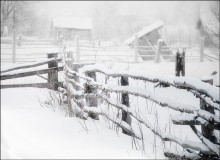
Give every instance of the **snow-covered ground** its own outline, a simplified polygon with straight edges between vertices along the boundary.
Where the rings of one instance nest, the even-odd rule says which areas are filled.
[[[21,159],[58,158],[62,159],[69,158],[69,159],[74,158],[144,158],[141,152],[132,149],[131,138],[109,129],[107,124],[104,120],[94,121],[90,119],[86,121],[73,117],[65,117],[65,114],[59,110],[53,111],[50,109],[42,107],[39,102],[47,99],[49,95],[47,89],[21,88],[19,89],[9,89],[1,90],[1,158],[5,159],[6,158]]]
[[[37,159],[42,158],[95,158],[148,158],[152,159],[160,158],[164,159],[163,150],[170,147],[180,150],[174,143],[169,143],[165,144],[158,138],[147,128],[143,128],[144,138],[144,143],[140,141],[133,142],[132,138],[121,133],[120,129],[116,132],[113,124],[100,116],[100,121],[95,121],[91,119],[85,121],[75,117],[66,117],[62,107],[48,108],[41,104],[50,99],[50,91],[46,89],[26,88],[16,89],[1,89],[1,158],[28,159],[33,158]],[[195,141],[199,141],[188,126],[177,126],[171,123],[171,117],[180,113],[159,106],[142,98],[138,98],[134,96],[130,96],[130,100],[131,108],[135,109],[139,108],[140,112],[146,117],[150,123],[165,133],[170,133],[183,139],[189,139]],[[111,62],[102,64],[118,70],[122,69],[147,73],[175,75],[175,62],[163,62],[156,64],[151,61],[135,64],[114,62],[114,58]],[[130,86],[137,88],[150,90],[159,95],[163,95],[187,105],[192,105],[199,109],[199,99],[195,98],[192,94],[186,91],[176,89],[172,87],[166,88],[160,88],[154,89],[153,84],[129,79]],[[210,75],[213,71],[217,71],[217,75],[214,76],[214,85],[219,85],[219,62],[186,62],[186,76],[196,77],[200,79],[203,75]],[[45,82],[42,78],[35,76],[4,81],[0,84],[34,82]],[[119,79],[109,79],[110,83],[117,85]],[[0,66],[6,68],[13,65],[9,63],[5,63]],[[99,74],[97,79],[104,83],[103,77]],[[142,152],[143,144],[146,152]],[[112,95],[116,100],[118,95]]]

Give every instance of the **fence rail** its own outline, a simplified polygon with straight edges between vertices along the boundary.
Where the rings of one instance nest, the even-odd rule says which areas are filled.
[[[147,61],[152,60],[158,63],[161,61],[169,61],[174,62],[177,50],[177,48],[166,46],[161,46],[159,42],[157,46],[142,46],[135,43],[134,48],[122,44],[100,45],[96,45],[90,42],[85,42],[79,39],[79,37],[74,41],[64,42],[62,50],[59,45],[53,45],[55,44],[53,40],[22,40],[19,46],[15,44],[15,48],[3,45],[7,42],[9,45],[12,40],[3,40],[1,48],[1,62],[32,62],[41,60],[46,59],[46,55],[41,54],[45,53],[46,49],[55,48],[62,51],[67,50],[74,52],[76,61],[83,61],[104,62],[114,62],[112,61],[128,63],[134,62],[135,63]],[[186,61],[219,61],[219,49],[213,48],[204,48],[202,39],[199,46],[189,48],[185,48],[185,53]],[[29,49],[30,49],[26,55],[25,52]],[[30,54],[34,49],[34,53]]]
[[[10,88],[25,87],[29,87],[48,88],[57,90],[58,86],[61,86],[62,83],[58,82],[58,79],[55,77],[58,77],[58,71],[62,71],[64,66],[58,67],[58,61],[59,63],[62,59],[61,58],[57,58],[58,54],[51,53],[53,54],[46,54],[48,55],[48,59],[43,61],[37,62],[30,64],[27,65],[27,64],[16,66],[18,67],[13,67],[1,70],[1,81],[11,79],[25,77],[37,75],[41,77],[40,75],[43,74],[48,74],[48,79],[46,79],[48,82],[49,83],[43,83],[21,84],[17,84],[1,85],[1,89]],[[33,67],[36,67],[41,66],[47,64],[48,64],[48,68],[42,69],[37,69]],[[32,69],[31,71],[23,71],[24,70],[29,68],[33,68]],[[18,71],[21,70],[23,70],[22,71]],[[45,79],[46,78],[42,77],[43,78]]]
[[[100,116],[104,117],[121,128],[122,132],[137,139],[142,140],[144,136],[141,131],[131,127],[133,123],[133,119],[147,128],[164,141],[173,142],[184,148],[184,151],[181,155],[176,152],[165,150],[164,155],[170,158],[180,158],[181,156],[185,158],[194,159],[219,158],[219,143],[217,139],[213,134],[214,130],[220,131],[220,119],[219,115],[215,114],[215,111],[220,111],[220,105],[219,88],[201,80],[189,77],[181,77],[151,74],[146,74],[121,70],[115,70],[92,63],[74,62],[74,60],[71,52],[66,52],[62,58],[58,58],[58,53],[48,54],[48,60],[30,64],[28,64],[6,69],[1,71],[1,81],[9,79],[44,74],[48,74],[47,83],[41,83],[13,84],[1,85],[1,89],[21,87],[29,87],[48,88],[60,92],[65,98],[62,99],[63,103],[67,104],[69,116],[76,116],[87,120],[88,116],[98,121]],[[199,142],[184,141],[170,134],[166,134],[157,129],[148,121],[146,121],[144,116],[137,112],[130,106],[129,99],[132,95],[137,97],[141,97],[158,105],[161,107],[166,107],[182,113],[181,115],[177,115],[172,118],[172,122],[177,125],[189,125],[192,130],[201,141]],[[174,99],[169,99],[165,96],[160,96],[149,90],[137,88],[129,85],[129,79],[133,79],[135,81],[145,81],[155,84],[155,87],[172,87],[189,92],[200,99],[200,109],[193,106],[183,104]],[[121,111],[121,116],[111,115],[107,107],[103,109],[99,104],[99,100],[107,103],[108,104]],[[108,78],[120,78],[119,85],[108,84]],[[63,71],[65,74],[64,81],[60,82],[58,80],[58,71]],[[121,100],[116,100],[110,96],[110,93],[121,94]],[[97,80],[97,74],[100,74],[106,78],[105,83],[102,83]],[[33,69],[35,67],[44,65],[48,63],[48,68],[44,69]],[[61,67],[58,67],[58,62],[62,60],[65,65]],[[201,125],[202,129],[201,132],[196,129],[195,125]],[[26,69],[29,68],[33,68],[31,71],[17,71]]]
[[[68,80],[61,90],[69,90],[70,96],[68,99],[73,99],[72,103],[68,104],[71,109],[69,111],[71,116],[73,111],[72,107],[73,105],[77,108],[79,117],[85,118],[84,114],[89,114],[91,118],[99,119],[98,116],[103,116],[118,126],[122,128],[123,133],[134,137],[138,139],[144,138],[135,130],[131,129],[131,117],[132,117],[149,129],[156,135],[160,137],[164,141],[174,142],[181,146],[185,149],[182,157],[190,159],[203,159],[209,157],[219,157],[219,145],[217,141],[212,139],[203,133],[206,132],[213,133],[214,130],[220,130],[220,123],[219,116],[205,108],[196,109],[194,106],[187,106],[178,102],[173,99],[172,100],[157,95],[149,91],[129,86],[129,82],[128,79],[140,80],[155,83],[159,86],[160,85],[168,87],[171,86],[182,90],[186,90],[190,92],[195,96],[200,98],[201,102],[201,106],[205,105],[210,107],[214,110],[220,111],[220,106],[219,108],[220,101],[218,92],[219,88],[204,82],[198,79],[188,77],[162,76],[129,72],[109,69],[98,65],[86,65],[82,67],[80,73],[74,69],[67,65],[65,65],[65,70]],[[144,120],[142,116],[129,107],[129,95],[133,95],[147,99],[163,107],[167,107],[173,110],[181,112],[181,116],[178,115],[172,119],[173,123],[177,125],[189,125],[194,133],[197,135],[201,142],[182,141],[180,138],[165,134],[155,129],[152,124]],[[121,119],[112,117],[106,112],[99,108],[99,105],[88,105],[90,99],[99,99],[116,108],[122,110],[122,115]],[[121,79],[121,86],[107,84],[107,79],[105,84],[96,81],[96,74],[99,73],[106,77],[119,78]],[[175,153],[171,151],[164,151],[165,156],[172,158],[179,158],[180,154]],[[121,94],[122,98],[120,102],[115,100],[108,96],[111,93],[117,93]],[[204,127],[201,134],[195,127],[195,125],[200,125]],[[72,80],[71,77],[77,77],[77,80]],[[98,93],[96,90],[100,90],[103,94]],[[85,104],[82,99],[87,99]],[[83,85],[81,80],[86,82]],[[74,88],[78,87],[77,90]]]

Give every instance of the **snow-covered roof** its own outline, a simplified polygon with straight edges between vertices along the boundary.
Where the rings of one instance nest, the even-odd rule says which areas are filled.
[[[53,25],[54,27],[65,28],[83,29],[90,29],[88,30],[92,29],[92,22],[90,18],[84,17],[54,17],[53,20]]]
[[[138,37],[139,38],[140,38],[156,29],[157,29],[163,26],[164,25],[163,21],[159,20],[146,27],[142,30],[137,33]],[[133,36],[126,40],[125,43],[126,44],[131,44],[135,39],[135,35],[133,35]]]

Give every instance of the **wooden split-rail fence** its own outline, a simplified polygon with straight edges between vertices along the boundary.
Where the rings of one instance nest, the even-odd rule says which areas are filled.
[[[90,41],[86,41],[80,40],[80,36],[76,36],[75,40],[71,41],[63,42],[63,44],[59,44],[52,40],[24,40],[20,38],[11,40],[2,38],[1,41],[1,62],[14,62],[12,63],[21,62],[32,62],[44,59],[46,58],[45,51],[50,48],[59,49],[63,46],[64,50],[65,49],[71,50],[76,56],[76,60],[82,62],[86,62],[90,61],[97,63],[104,62],[113,63],[111,62],[134,63],[138,63],[151,60],[155,61],[156,64],[162,61],[175,61],[175,57],[177,50],[177,48],[162,44],[166,43],[162,40],[160,38],[155,46],[149,45],[139,45],[137,37],[135,38],[135,42],[133,47],[128,46],[124,44],[119,43],[103,44],[96,44]],[[204,38],[201,38],[199,46],[194,46],[191,48],[185,48],[185,56],[186,61],[198,61],[202,62],[207,61],[219,61],[219,49],[215,48],[204,48]]]
[[[178,47],[171,47],[167,45],[163,45],[165,42],[161,39],[158,40],[157,45],[154,46],[150,45],[139,45],[137,37],[135,39],[134,45],[133,47],[122,44],[101,44],[103,45],[94,44],[88,41],[87,42],[80,40],[79,36],[76,36],[75,41],[65,43],[65,48],[73,51],[76,56],[76,60],[82,62],[86,62],[91,61],[96,63],[105,62],[113,62],[134,63],[138,63],[151,60],[155,61],[155,63],[159,63],[165,61],[175,61],[176,52],[178,52]],[[199,62],[209,61],[213,62],[219,61],[219,49],[204,48],[204,38],[201,38],[198,46],[194,46],[191,48],[184,48],[185,52],[186,61],[195,61]]]
[[[69,116],[76,116],[85,119],[90,117],[98,121],[101,115],[121,128],[122,128],[122,132],[137,139],[143,140],[144,135],[137,133],[137,131],[132,129],[133,120],[135,120],[152,131],[156,135],[164,141],[173,142],[183,147],[183,152],[179,153],[172,150],[166,150],[164,153],[166,157],[180,159],[216,159],[220,157],[219,149],[220,144],[218,138],[213,134],[215,130],[220,131],[220,121],[219,116],[215,113],[220,111],[219,88],[206,82],[204,82],[198,79],[188,77],[164,76],[134,73],[127,71],[119,70],[115,70],[98,66],[93,63],[81,63],[73,61],[73,57],[71,51],[62,57],[62,59],[57,57],[57,54],[48,54],[48,60],[29,65],[25,65],[7,69],[1,71],[1,80],[44,74],[48,74],[47,83],[6,85],[1,85],[1,89],[16,87],[35,87],[52,89],[63,94],[63,100],[66,104]],[[144,119],[142,115],[136,112],[130,107],[129,100],[129,95],[132,95],[146,99],[155,103],[162,107],[167,107],[173,110],[181,112],[183,114],[172,117],[172,122],[177,125],[188,125],[201,141],[202,142],[197,142],[185,141],[178,137],[169,134],[165,134],[159,130],[155,129],[154,125]],[[200,109],[182,104],[173,99],[172,100],[161,97],[150,91],[133,87],[129,83],[130,77],[136,81],[145,81],[153,83],[158,87],[174,87],[183,90],[187,90],[200,99]],[[104,102],[121,111],[121,116],[113,117],[105,111],[100,108],[100,102]],[[101,74],[107,77],[118,78],[120,78],[120,85],[114,85],[108,84],[108,78],[106,79],[105,83],[98,82],[96,77],[97,73]],[[38,66],[48,64],[48,68],[36,70],[10,73],[14,71]],[[118,101],[110,97],[110,93],[114,93],[121,94],[121,99]],[[63,71],[65,76],[64,81],[60,82],[58,80],[58,71]],[[60,67],[58,66],[58,62],[62,60],[64,65]],[[201,128],[201,133],[195,126],[200,124]]]
[[[30,87],[47,88],[55,90],[58,90],[58,87],[63,84],[62,83],[58,81],[58,72],[63,70],[63,66],[58,66],[58,62],[61,62],[62,58],[58,58],[58,53],[51,53],[47,54],[48,59],[43,61],[37,62],[31,64],[27,64],[16,66],[18,67],[13,67],[1,70],[1,81],[6,80],[17,78],[27,77],[32,76],[38,76],[42,78],[47,80],[47,82],[41,83],[34,83],[16,84],[4,84],[4,86],[1,82],[1,89],[9,88],[26,87]],[[48,65],[47,68],[41,69],[42,68],[38,69],[35,68],[41,66],[45,65],[46,64]],[[43,74],[47,74],[47,78],[42,76]],[[25,69],[29,69],[29,71],[25,71]]]

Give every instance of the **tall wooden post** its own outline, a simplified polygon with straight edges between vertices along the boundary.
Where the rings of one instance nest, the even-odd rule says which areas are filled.
[[[80,50],[79,41],[79,37],[78,34],[75,38],[76,54],[76,61],[79,62],[80,60]]]
[[[12,62],[15,63],[16,61],[16,29],[13,29],[13,34],[12,47]]]
[[[122,111],[122,121],[124,121],[130,125],[131,125],[131,118],[130,114],[123,110]],[[122,93],[122,97],[121,98],[122,104],[127,105],[125,106],[129,107],[129,95],[126,93]],[[129,85],[128,77],[121,77],[121,86],[125,86]],[[122,129],[122,132],[125,134],[130,135],[129,133]]]
[[[137,63],[138,61],[138,36],[139,35],[135,34],[135,40],[134,45],[135,53],[135,57],[134,62]]]
[[[205,37],[201,37],[200,42],[200,62],[203,62],[204,60],[204,47]]]
[[[181,65],[181,61],[180,56],[181,56],[178,50],[176,54],[175,68],[175,74],[176,76],[180,76]]]
[[[163,44],[163,40],[162,39],[158,39],[157,44],[157,48],[156,52],[155,63],[159,63],[160,61],[161,49]]]
[[[86,102],[88,107],[98,107],[98,101],[97,97],[86,97]],[[89,86],[86,87],[86,92],[88,93],[92,93],[96,94],[97,93],[97,89],[96,89],[93,87],[89,85]],[[96,82],[96,72],[87,72],[86,75],[87,76],[94,79]],[[94,119],[97,120],[99,120],[99,115],[94,113],[89,113],[89,116]]]
[[[57,92],[58,88],[58,71],[54,70],[52,70],[48,72],[48,81],[51,85],[53,90],[56,90]],[[48,68],[58,67],[58,61],[53,61],[51,62],[48,63]],[[56,57],[56,58],[58,57],[58,53],[48,53],[47,56],[48,58],[52,58]]]
[[[183,51],[181,61],[181,70],[182,76],[185,76],[185,49],[183,49]]]
[[[217,140],[213,133],[214,129],[212,129],[208,127],[206,126],[208,125],[201,125],[201,129],[202,133],[203,136],[211,141],[211,142],[216,143]],[[209,112],[213,114],[215,114],[214,108],[208,105],[202,100],[200,100],[200,107],[201,109]],[[202,81],[210,84],[213,85],[213,80],[210,76],[210,79],[203,79]],[[210,123],[212,123],[211,121]]]

